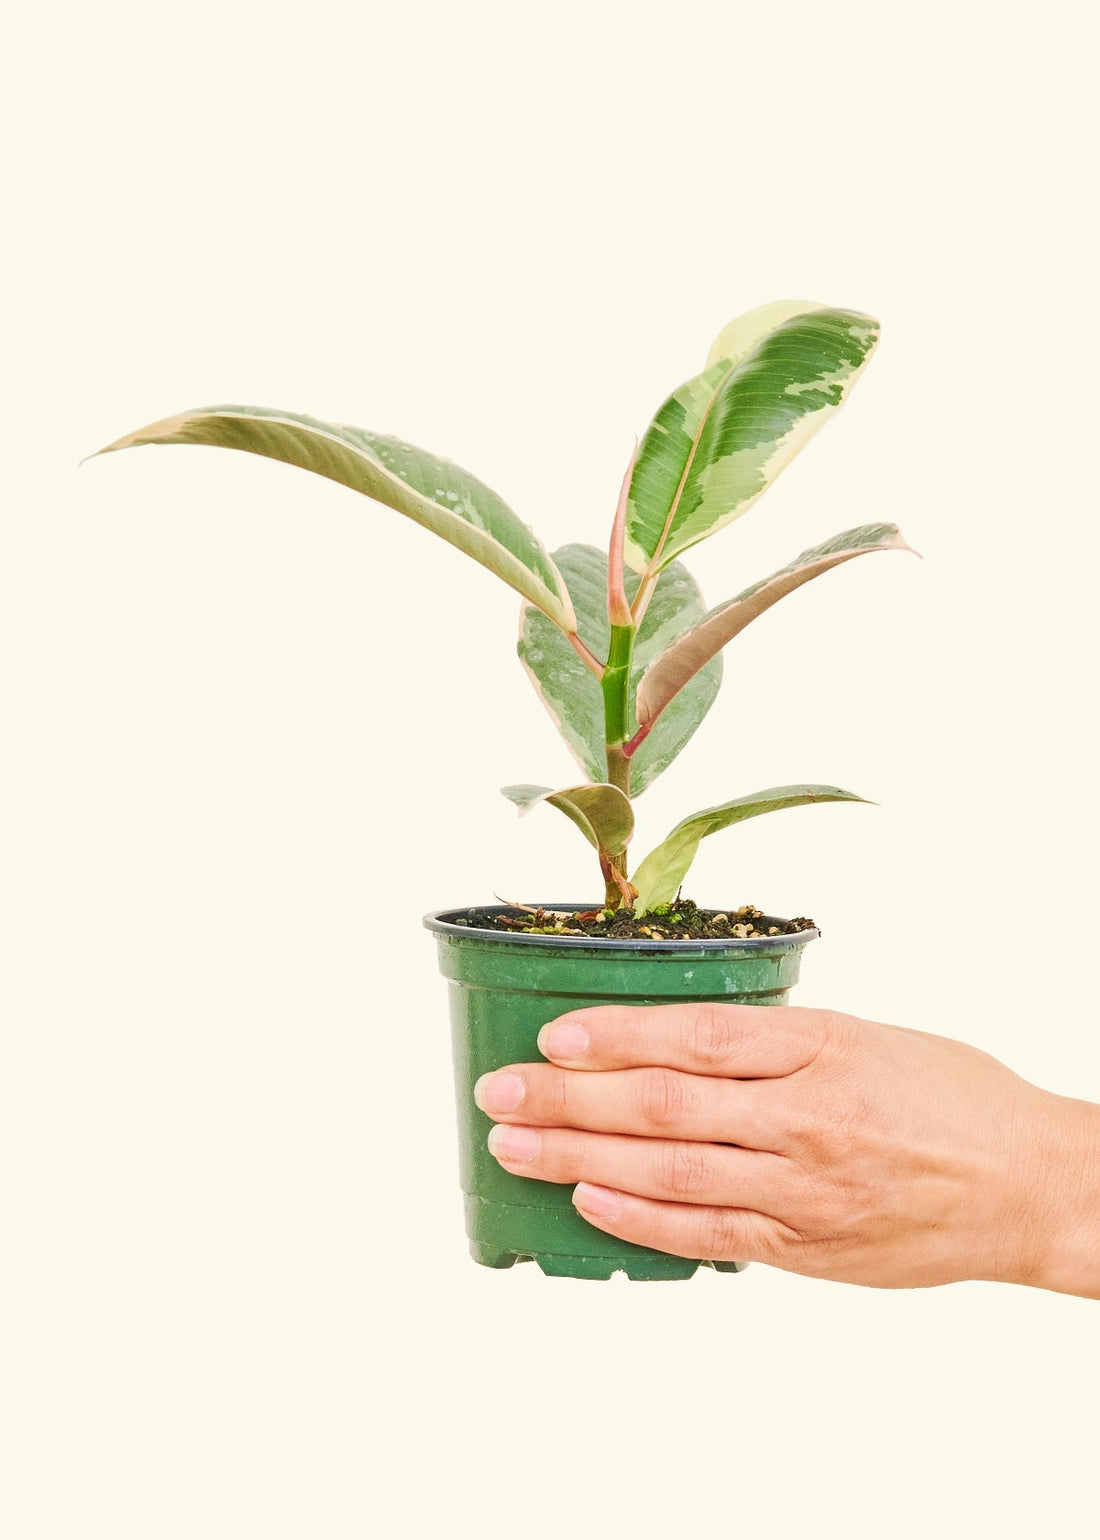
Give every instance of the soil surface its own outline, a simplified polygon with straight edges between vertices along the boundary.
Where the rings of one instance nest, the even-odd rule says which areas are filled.
[[[750,905],[728,911],[702,910],[691,900],[679,900],[675,904],[661,905],[637,917],[631,909],[569,912],[512,906],[497,914],[476,907],[455,918],[452,923],[484,929],[526,934],[578,936],[630,940],[708,940],[761,938],[790,934],[816,928],[814,920],[804,917],[780,922]]]

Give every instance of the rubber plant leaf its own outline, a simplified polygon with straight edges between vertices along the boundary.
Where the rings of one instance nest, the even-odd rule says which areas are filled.
[[[860,555],[887,550],[912,550],[893,523],[878,523],[853,528],[801,553],[790,564],[746,589],[730,601],[715,607],[700,623],[688,631],[652,662],[640,683],[637,694],[636,711],[640,728],[654,722],[692,678],[752,621],[785,596],[833,568]]]
[[[789,301],[763,307],[733,322],[719,335],[704,371],[674,392],[660,409],[641,443],[632,480],[626,527],[625,557],[647,583],[671,560],[747,511],[824,422],[839,408],[868,361],[879,336],[875,319],[854,311]]]
[[[636,909],[645,910],[674,899],[704,837],[742,821],[770,812],[817,802],[868,801],[855,794],[833,786],[812,784],[775,787],[730,801],[689,816],[676,826],[665,840],[644,859],[631,879],[638,893]]]
[[[518,806],[521,816],[542,802],[560,809],[578,828],[602,856],[617,856],[622,854],[631,839],[634,829],[634,820],[630,800],[616,787],[607,782],[575,786],[558,791],[543,786],[528,784],[512,785],[502,788],[502,794]]]
[[[203,444],[246,451],[315,472],[395,509],[460,549],[503,579],[565,632],[575,632],[575,619],[564,580],[538,539],[497,494],[462,468],[394,437],[296,414],[249,406],[228,405],[193,410],[159,421],[117,440],[100,453],[149,444]]]
[[[604,705],[599,681],[589,671],[565,636],[531,605],[523,607],[518,652],[535,689],[578,764],[593,781],[602,781],[606,774]],[[638,796],[677,757],[713,705],[722,679],[722,658],[716,657],[695,674],[637,750],[632,760],[631,795]],[[631,699],[650,665],[703,619],[707,610],[694,578],[683,564],[676,562],[661,573],[635,642],[629,691]],[[606,658],[609,642],[607,553],[586,545],[570,544],[554,552],[554,560],[568,585],[581,639],[598,658]],[[641,579],[629,570],[625,575],[627,597],[633,602]]]

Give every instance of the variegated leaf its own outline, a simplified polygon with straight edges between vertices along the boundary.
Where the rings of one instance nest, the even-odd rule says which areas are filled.
[[[683,635],[652,663],[639,685],[636,710],[640,727],[656,720],[681,689],[749,623],[793,590],[858,555],[887,550],[912,550],[893,523],[881,523],[850,529],[800,554],[789,565],[743,591],[732,600],[714,608],[701,623]]]
[[[674,899],[704,837],[734,824],[768,812],[818,802],[850,801],[863,802],[867,800],[839,788],[825,785],[794,785],[773,788],[733,800],[690,816],[677,825],[666,839],[644,859],[632,879],[638,894],[636,908],[647,909]]]
[[[102,453],[148,444],[203,444],[242,450],[312,471],[387,505],[435,533],[494,572],[566,632],[575,631],[575,620],[564,581],[547,552],[530,530],[495,492],[460,467],[396,438],[296,414],[254,407],[228,405],[189,411],[142,428],[110,444]]]
[[[529,784],[514,785],[502,788],[502,794],[517,805],[522,816],[543,801],[559,809],[574,823],[603,857],[621,855],[630,841],[635,826],[630,800],[616,787],[606,782],[576,786],[555,792],[550,788]]]
[[[599,681],[587,669],[563,634],[529,605],[522,612],[518,652],[536,690],[581,768],[596,782],[606,776],[604,705]],[[720,656],[699,671],[662,717],[632,758],[631,795],[639,796],[682,750],[713,704],[722,677]],[[663,570],[635,642],[631,679],[631,696],[651,663],[705,616],[705,606],[693,577],[680,562]],[[609,638],[606,554],[592,547],[573,544],[556,551],[553,556],[569,588],[581,638],[599,659],[606,658]],[[636,596],[639,580],[635,573],[625,573],[628,598]]]
[[[662,405],[642,442],[632,480],[626,532],[626,561],[651,584],[653,576],[677,555],[746,512],[819,427],[839,407],[868,360],[878,338],[878,322],[857,312],[783,302],[742,317],[723,331],[705,371],[681,387]]]
[[[722,360],[737,363],[755,348],[771,332],[788,320],[824,308],[816,301],[782,300],[767,303],[737,317],[720,332],[711,347],[706,360],[706,368]]]

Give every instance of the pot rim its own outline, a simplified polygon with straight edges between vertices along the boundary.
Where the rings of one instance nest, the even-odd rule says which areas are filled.
[[[750,938],[720,938],[669,940],[514,933],[454,922],[451,917],[477,910],[487,914],[499,914],[514,909],[516,905],[499,904],[452,907],[424,915],[422,924],[438,934],[497,943],[589,949],[635,953],[669,953],[773,950],[780,951],[801,947],[821,935],[817,926],[790,934]],[[578,911],[602,906],[580,902],[559,902],[543,904],[546,909]],[[774,924],[787,922],[766,914],[762,919]]]

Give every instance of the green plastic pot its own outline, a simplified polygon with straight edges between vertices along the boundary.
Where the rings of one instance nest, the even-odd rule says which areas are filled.
[[[770,938],[712,941],[621,941],[591,938],[514,935],[477,926],[506,906],[444,911],[425,916],[424,924],[436,934],[441,972],[448,979],[460,1145],[460,1169],[471,1255],[479,1264],[500,1269],[532,1258],[546,1275],[608,1280],[619,1269],[636,1281],[691,1278],[702,1260],[686,1259],[617,1240],[588,1224],[571,1204],[571,1187],[518,1177],[503,1170],[487,1150],[491,1120],[473,1104],[473,1085],[482,1074],[508,1064],[540,1060],[536,1039],[541,1026],[574,1008],[611,1003],[734,1002],[779,1006],[797,981],[802,948],[819,934],[815,929]],[[744,1262],[713,1262],[719,1272],[738,1272]],[[544,907],[578,911],[594,905],[556,903]],[[763,924],[783,924],[768,916]]]

